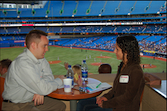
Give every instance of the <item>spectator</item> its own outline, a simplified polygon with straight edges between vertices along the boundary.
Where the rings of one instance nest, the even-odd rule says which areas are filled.
[[[2,110],[17,110],[21,111],[28,110],[26,111],[33,110],[46,110],[65,111],[66,107],[64,103],[56,99],[47,97],[46,95],[50,94],[51,92],[55,90],[59,87],[63,85],[62,79],[66,78],[62,75],[55,79],[50,68],[50,66],[48,62],[44,57],[44,56],[47,50],[48,52],[48,44],[49,42],[47,38],[47,34],[45,32],[38,30],[32,30],[27,34],[26,39],[26,48],[23,53],[18,56],[12,63],[10,67],[6,76],[4,88],[4,91],[2,95],[4,100],[2,106]]]
[[[82,78],[81,65],[79,64],[75,64],[77,65],[72,66],[72,69],[74,73],[74,75],[77,74],[78,78],[78,80],[75,79],[75,76],[74,78],[74,82],[78,84],[80,86],[82,86]],[[68,69],[68,65],[70,65],[66,62],[65,61],[64,66],[66,70]]]
[[[0,61],[0,72],[1,76],[5,78],[6,76],[6,74],[10,65],[12,62],[10,59],[4,59]]]

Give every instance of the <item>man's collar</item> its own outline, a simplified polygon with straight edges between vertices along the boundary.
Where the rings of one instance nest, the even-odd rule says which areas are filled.
[[[24,51],[25,51],[27,55],[35,64],[39,64],[40,62],[32,53],[29,49],[26,48]]]

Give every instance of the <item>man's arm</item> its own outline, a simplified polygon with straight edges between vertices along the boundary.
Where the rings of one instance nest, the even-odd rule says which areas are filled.
[[[57,78],[55,79],[50,76],[49,78],[45,78],[41,77],[40,73],[41,70],[38,69],[38,66],[32,64],[30,61],[22,60],[20,63],[15,66],[17,73],[16,71],[16,76],[18,83],[29,91],[35,94],[43,95],[47,95],[58,88],[58,87],[62,85],[62,80],[59,78]]]

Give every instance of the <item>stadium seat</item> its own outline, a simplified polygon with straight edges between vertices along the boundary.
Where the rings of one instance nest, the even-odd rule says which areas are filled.
[[[112,66],[111,68],[110,64],[101,64],[99,68],[98,69],[99,74],[101,74],[112,73]]]
[[[2,108],[2,103],[3,101],[2,94],[4,90],[4,86],[5,78],[1,77],[0,78],[0,111]]]

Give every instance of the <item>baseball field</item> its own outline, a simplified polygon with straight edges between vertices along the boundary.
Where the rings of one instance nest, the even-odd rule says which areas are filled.
[[[50,64],[51,70],[52,68],[53,75],[65,75],[67,71],[66,70],[64,67],[64,62],[67,62],[72,65],[78,64],[82,64],[82,60],[84,60],[85,59],[88,65],[89,73],[90,74],[98,74],[98,69],[99,65],[103,63],[107,63],[111,65],[112,67],[112,73],[115,74],[116,74],[118,66],[121,61],[116,59],[116,57],[115,53],[108,51],[97,50],[85,49],[73,48],[65,47],[49,46],[49,51],[45,54],[45,58],[47,59]],[[141,57],[141,67],[142,67],[144,72],[153,73],[157,73],[166,72],[166,60],[164,59],[158,58],[154,59],[151,57]],[[1,48],[0,51],[0,60],[8,58],[9,59],[13,60],[21,53],[22,53],[25,48],[26,47],[16,47],[14,48]],[[144,69],[143,67],[144,65]]]

